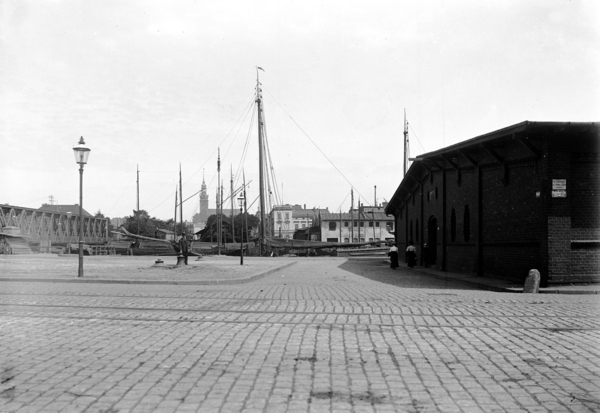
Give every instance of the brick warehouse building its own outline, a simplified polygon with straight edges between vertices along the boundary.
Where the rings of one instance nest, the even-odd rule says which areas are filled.
[[[417,248],[419,265],[429,264],[438,270],[504,278],[523,282],[530,269],[538,269],[542,276],[542,285],[600,281],[600,133],[598,123],[534,122],[526,121],[417,157],[384,211],[395,216],[396,241],[401,252],[411,239]],[[429,251],[424,253],[425,242]]]

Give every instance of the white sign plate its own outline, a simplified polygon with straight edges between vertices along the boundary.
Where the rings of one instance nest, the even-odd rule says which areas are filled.
[[[565,190],[553,190],[552,193],[552,198],[566,198],[567,196],[567,191]]]
[[[567,188],[567,184],[566,179],[553,179],[552,182],[552,189],[555,190],[566,190]]]

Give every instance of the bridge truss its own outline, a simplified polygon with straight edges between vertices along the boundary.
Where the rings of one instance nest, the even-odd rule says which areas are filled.
[[[46,212],[34,209],[7,205],[0,205],[0,227],[14,226],[19,228],[22,235],[32,243],[47,243],[58,244],[77,243],[79,238],[79,215],[55,212]],[[85,244],[105,244],[109,239],[108,218],[83,217],[84,234],[83,239]]]

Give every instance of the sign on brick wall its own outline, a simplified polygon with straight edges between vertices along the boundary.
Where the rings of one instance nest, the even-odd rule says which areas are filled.
[[[553,179],[552,182],[552,197],[555,198],[566,198],[567,196],[567,184],[566,179]]]

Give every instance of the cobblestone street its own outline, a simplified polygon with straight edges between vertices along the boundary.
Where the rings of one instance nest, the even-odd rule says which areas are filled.
[[[384,262],[321,258],[317,259],[297,258],[298,263],[245,284],[229,285],[90,284],[29,282],[0,282],[0,412],[14,412],[439,412],[592,412],[600,410],[600,300],[597,295],[548,295],[500,293],[476,290],[470,286],[419,276],[407,269],[391,270]]]

